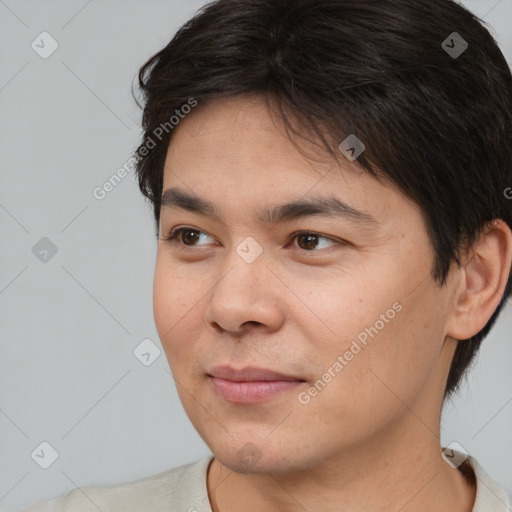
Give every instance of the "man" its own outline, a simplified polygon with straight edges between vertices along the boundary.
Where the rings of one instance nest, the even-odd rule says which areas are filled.
[[[219,0],[206,6],[139,72],[144,101],[144,138],[137,151],[140,189],[152,202],[159,241],[154,281],[154,319],[186,413],[214,456],[136,482],[77,490],[32,510],[177,511],[432,511],[477,512],[510,510],[506,495],[475,460],[454,447],[440,447],[440,420],[443,403],[454,391],[511,293],[512,211],[509,191],[512,180],[512,78],[507,63],[489,33],[469,11],[449,0],[405,1]]]

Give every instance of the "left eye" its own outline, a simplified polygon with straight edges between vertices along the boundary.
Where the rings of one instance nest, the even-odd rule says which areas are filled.
[[[311,252],[311,249],[315,249],[319,248],[321,249],[326,247],[318,247],[319,243],[318,242],[319,239],[323,239],[328,241],[333,245],[337,243],[336,241],[330,238],[314,232],[299,232],[292,235],[292,240],[297,239],[299,247],[303,249]],[[304,242],[302,247],[299,242],[301,240]]]
[[[297,243],[298,247],[306,251],[311,252],[315,249],[321,249],[329,247],[329,242],[332,245],[343,243],[315,232],[303,231],[291,234],[290,241],[297,239]],[[205,238],[212,238],[203,231],[193,228],[181,227],[173,230],[168,237],[161,239],[164,241],[174,244],[180,244],[184,246],[192,247],[198,245],[206,245],[194,243]],[[319,243],[321,239],[327,241],[327,245]]]

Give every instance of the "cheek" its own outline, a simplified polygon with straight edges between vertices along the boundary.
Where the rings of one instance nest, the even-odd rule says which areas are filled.
[[[191,292],[191,286],[194,282],[190,282],[188,287],[185,280],[178,278],[176,272],[161,264],[157,263],[155,270],[153,285],[153,311],[156,327],[161,341],[166,351],[172,344],[172,340],[176,338],[176,332],[181,328],[181,324],[187,317],[187,313],[190,309],[187,300]]]
[[[166,338],[165,333],[172,325],[173,306],[174,306],[172,289],[170,276],[165,274],[162,270],[162,266],[157,263],[154,276],[153,285],[153,312],[156,326],[161,342],[164,343]]]
[[[163,348],[173,373],[183,378],[184,368],[191,368],[197,363],[194,351],[198,349],[193,341],[197,339],[205,325],[201,321],[205,305],[205,280],[197,278],[193,272],[188,275],[180,274],[176,265],[158,262],[155,269],[153,288],[153,311],[156,328]]]
[[[393,382],[396,378],[395,372],[406,363],[405,359],[411,356],[411,343],[416,342],[409,335],[408,306],[398,289],[399,285],[377,288],[377,281],[370,279],[365,282],[351,278],[343,282],[331,283],[307,292],[304,302],[318,317],[308,311],[306,316],[300,315],[301,320],[295,320],[300,323],[304,341],[309,345],[305,350],[306,355],[311,353],[315,368],[315,376],[328,384],[332,394],[328,390],[322,393],[325,399],[334,397],[349,408],[351,403],[356,410],[364,396],[363,402],[379,404],[383,394],[389,394],[372,371],[378,375],[382,374],[387,381]]]
[[[373,310],[374,316],[364,318],[369,325],[363,325],[364,333],[374,332],[374,336],[369,335],[364,349],[346,368],[344,389],[340,392],[350,391],[374,411],[375,417],[403,410],[403,404],[415,404],[420,395],[427,392],[433,382],[438,381],[441,376],[437,374],[440,353],[443,341],[443,311],[439,306],[428,308],[429,304],[437,298],[429,294],[429,290],[422,290],[417,297],[407,296],[400,298],[401,311],[386,323],[377,322],[381,313],[386,314],[386,308]],[[372,329],[365,330],[370,326],[377,329],[378,333]]]
[[[294,288],[296,295],[303,298],[302,310],[306,306],[305,314],[297,314],[296,319],[304,331],[304,339],[310,343],[310,348],[326,362],[350,350],[353,342],[357,342],[361,347],[360,355],[364,348],[370,346],[372,340],[383,337],[393,324],[400,321],[402,307],[399,298],[399,294],[390,287],[378,289],[375,285],[375,281],[350,276],[345,279],[333,279],[324,281],[321,286],[315,286],[313,290],[308,286]],[[356,346],[353,350],[358,351]]]

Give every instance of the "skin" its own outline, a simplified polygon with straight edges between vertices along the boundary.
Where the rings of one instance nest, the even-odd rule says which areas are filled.
[[[165,162],[164,191],[173,186],[215,203],[222,220],[173,206],[162,209],[154,285],[154,312],[156,325],[186,413],[214,456],[206,481],[213,512],[300,511],[472,511],[476,491],[440,457],[440,420],[444,387],[458,339],[466,339],[481,330],[498,304],[512,263],[512,232],[500,219],[490,226],[473,248],[463,254],[461,269],[454,264],[443,288],[431,278],[434,254],[419,207],[398,191],[363,172],[342,156],[338,161],[303,140],[299,144],[317,156],[313,159],[306,157],[287,136],[277,117],[271,117],[262,99],[256,96],[216,100],[199,106],[176,127]],[[307,382],[260,404],[231,404],[215,392],[206,373],[220,363],[239,368],[252,365],[299,376]],[[257,211],[284,202],[328,193],[377,219],[377,225],[365,225],[342,218],[311,216],[269,226],[257,221]],[[307,391],[349,349],[352,341],[397,302],[403,307],[306,406],[298,400],[298,393]],[[247,263],[235,250],[250,235],[264,250],[252,263]],[[190,245],[162,240],[178,226],[186,226],[201,237]],[[291,235],[300,229],[321,235],[312,242]],[[253,456],[239,457],[251,449]]]

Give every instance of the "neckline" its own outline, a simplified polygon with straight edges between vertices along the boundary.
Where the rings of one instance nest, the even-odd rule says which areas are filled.
[[[476,459],[468,455],[465,461],[457,468],[462,474],[467,483],[476,486],[476,494],[472,512],[484,512],[490,508],[498,512],[509,512],[509,502],[505,491],[495,482],[491,478],[480,465]],[[184,510],[188,510],[193,506],[197,512],[213,512],[208,495],[207,482],[208,470],[214,459],[214,455],[209,455],[192,464],[180,477],[178,488],[179,500]]]

